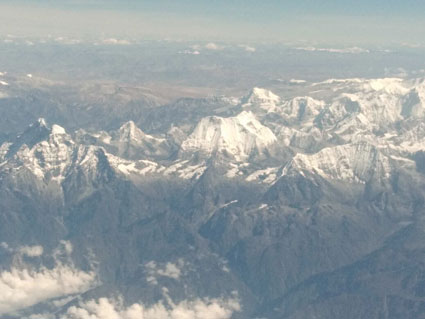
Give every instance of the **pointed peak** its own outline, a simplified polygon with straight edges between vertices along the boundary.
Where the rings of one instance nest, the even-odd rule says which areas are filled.
[[[140,131],[140,130],[133,121],[130,121],[126,122],[119,128],[120,132],[131,132]]]
[[[120,129],[130,128],[132,129],[136,128],[136,124],[131,120],[127,122],[125,122],[125,123],[121,125]]]
[[[263,88],[254,87],[247,96],[242,99],[242,103],[244,107],[248,107],[255,106],[268,110],[268,109],[273,108],[281,101],[280,97],[275,94],[271,91]]]
[[[273,101],[277,102],[280,100],[279,96],[278,96],[271,91],[263,88],[255,87],[254,87],[249,94],[250,98],[255,98],[265,100]]]
[[[120,139],[140,139],[144,137],[145,135],[143,131],[137,127],[135,123],[134,122],[130,120],[122,125],[119,129],[118,131],[118,135]]]
[[[143,133],[131,119],[130,121],[123,123],[119,129],[120,133],[123,134],[131,134],[133,135],[139,133]]]

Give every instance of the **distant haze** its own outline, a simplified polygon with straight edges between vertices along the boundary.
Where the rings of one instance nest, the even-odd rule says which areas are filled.
[[[302,0],[298,1],[274,0],[258,1],[252,0],[216,1],[172,0],[157,1],[149,0],[136,1],[98,0],[38,1],[2,0],[0,4],[0,37],[10,34],[20,36],[67,36],[90,37],[111,36],[125,38],[137,38],[187,40],[195,40],[296,41],[310,43],[357,44],[403,44],[419,46],[424,44],[425,24],[420,13],[425,12],[425,2],[417,0],[396,1],[392,0],[353,1],[343,0],[326,0],[322,1]]]

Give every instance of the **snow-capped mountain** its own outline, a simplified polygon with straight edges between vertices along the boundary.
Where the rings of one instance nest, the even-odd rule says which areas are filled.
[[[327,147],[314,154],[297,154],[289,165],[285,169],[283,175],[292,173],[311,174],[316,174],[326,179],[343,181],[349,183],[365,183],[373,179],[380,181],[390,178],[392,165],[391,160],[380,152],[378,148],[366,142],[361,142],[353,144],[340,145],[333,147]]]
[[[95,133],[91,134],[84,131],[85,130],[77,132],[77,140],[81,140],[90,143],[101,145],[115,154],[121,157],[129,159],[150,158],[161,158],[165,159],[170,157],[172,150],[170,144],[166,139],[159,137],[155,137],[145,133],[140,129],[136,125],[133,121],[128,121],[122,125],[119,129],[109,133],[105,132]]]
[[[269,90],[257,87],[252,89],[250,93],[242,99],[242,106],[247,109],[258,109],[262,110],[266,112],[270,112],[274,111],[276,107],[281,101],[280,97],[275,94]]]
[[[273,145],[277,141],[276,137],[270,129],[262,124],[257,120],[252,112],[247,111],[243,111],[235,117],[226,118],[216,117],[217,116],[203,118],[196,127],[189,137],[182,143],[181,148],[182,152],[194,152],[199,151],[203,153],[207,156],[218,153],[231,157],[238,161],[246,160],[252,155],[264,156],[268,155]]]
[[[65,129],[55,124],[49,127],[44,119],[40,119],[14,140],[3,144],[0,149],[3,170],[10,166],[25,167],[44,180],[64,180],[72,167],[96,167],[97,153],[102,152],[114,171],[125,176],[136,175],[182,176],[189,179],[201,176],[211,158],[221,158],[220,164],[227,172],[225,176],[243,178],[247,181],[259,181],[254,176],[263,176],[262,180],[275,181],[277,168],[284,174],[296,170],[318,174],[325,178],[349,181],[365,182],[377,173],[388,178],[392,160],[409,164],[414,153],[423,149],[425,133],[421,130],[423,85],[421,81],[405,82],[400,79],[350,80],[312,84],[314,89],[318,86],[335,85],[335,96],[324,99],[306,96],[285,100],[268,90],[255,88],[245,97],[241,98],[239,114],[228,117],[214,115],[201,118],[188,135],[177,127],[168,132],[155,136],[144,133],[131,119],[116,130],[96,132],[78,131],[74,134],[68,134]],[[420,121],[406,130],[402,123],[415,123]],[[269,171],[275,178],[265,177]]]

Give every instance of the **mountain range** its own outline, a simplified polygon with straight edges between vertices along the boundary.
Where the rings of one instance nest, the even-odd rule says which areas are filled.
[[[108,103],[80,104],[57,103],[48,98],[20,97],[12,83],[0,88],[0,125],[4,125],[0,157],[0,250],[1,262],[0,286],[5,285],[12,291],[5,297],[0,297],[0,315],[4,318],[101,318],[102,309],[109,309],[118,318],[182,318],[177,314],[195,313],[194,318],[425,318],[424,214],[425,176],[425,81],[421,79],[329,79],[318,83],[301,83],[303,95],[283,97],[263,88],[254,88],[242,97],[184,98],[166,103],[159,98],[137,96],[138,102],[131,101],[119,108]],[[28,294],[28,299],[18,297],[11,283],[16,276],[24,287],[30,287],[27,282],[56,286],[69,280],[73,289],[52,289],[51,293],[30,298],[34,288],[18,288]],[[51,109],[39,102],[46,100],[55,105]],[[25,128],[13,125],[32,121]],[[36,97],[49,94],[40,89]]]

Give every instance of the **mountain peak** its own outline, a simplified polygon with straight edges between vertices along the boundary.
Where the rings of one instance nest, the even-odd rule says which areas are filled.
[[[289,165],[285,171],[294,169],[299,172],[308,172],[319,175],[329,180],[339,180],[348,182],[365,183],[373,178],[379,180],[389,178],[392,167],[389,158],[380,152],[377,147],[370,143],[365,141],[361,141],[354,143],[325,148],[314,154],[297,154]]]
[[[242,103],[243,107],[247,108],[252,107],[256,108],[258,107],[264,110],[269,111],[275,108],[277,104],[279,104],[281,100],[280,97],[275,94],[271,91],[263,88],[254,87],[246,97],[242,99]]]
[[[49,126],[44,118],[39,118],[34,122],[27,127],[27,128],[22,134],[18,135],[14,142],[11,145],[7,153],[8,157],[15,155],[19,151],[24,144],[30,149],[34,147],[37,144],[43,141],[48,141],[51,137],[57,142],[63,142],[63,137],[67,134],[64,128],[58,125],[54,124],[50,127]],[[64,138],[67,140],[71,137],[67,136]]]
[[[119,129],[119,133],[118,133],[121,140],[123,139],[138,140],[142,139],[145,135],[143,131],[138,128],[134,122],[130,120],[122,125]]]
[[[280,101],[280,97],[275,94],[271,91],[263,88],[255,87],[251,90],[251,91],[248,96],[248,102],[264,102],[277,103]]]
[[[272,131],[257,120],[252,112],[244,111],[234,117],[225,118],[214,116],[206,117],[201,120],[187,140],[182,143],[182,150],[187,151],[200,151],[209,155],[213,154],[217,152],[229,155],[238,160],[243,160],[253,154],[261,154],[271,145],[276,142],[276,138]]]
[[[263,88],[255,87],[251,90],[251,96],[254,97],[266,100],[273,100],[278,101],[280,98],[271,91]]]

